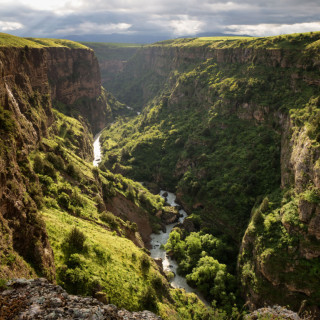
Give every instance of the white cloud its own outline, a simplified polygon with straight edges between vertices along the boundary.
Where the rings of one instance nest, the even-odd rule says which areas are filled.
[[[256,36],[270,36],[282,34],[297,33],[315,31],[320,31],[320,22],[309,22],[311,23],[306,23],[284,24],[269,24],[247,25],[232,25],[225,27],[225,31],[229,33],[237,35],[238,34],[246,34]]]
[[[35,10],[44,10],[61,12],[64,10],[69,13],[71,11],[73,11],[82,6],[85,1],[86,0],[30,0],[18,0],[17,4],[23,5],[27,7],[31,8]],[[11,2],[12,4],[12,1],[6,1],[7,3]]]
[[[1,21],[0,22],[0,30],[3,31],[11,31],[21,29],[24,27],[21,23],[17,22]]]
[[[90,22],[85,22],[74,26],[56,30],[54,31],[58,34],[62,34],[66,35],[71,34],[104,34],[119,33],[123,33],[128,30],[131,26],[131,24],[125,23],[119,23],[101,24]]]
[[[220,13],[232,11],[242,12],[254,8],[254,5],[250,5],[245,3],[235,3],[230,1],[231,2],[222,2],[210,3],[212,2],[206,3],[204,4],[203,8],[212,14],[213,13]]]
[[[201,31],[201,27],[203,26],[203,22],[200,21],[196,19],[190,18],[188,16],[182,15],[175,19],[170,21],[169,24],[173,29],[173,33],[178,36],[187,35],[193,35]]]

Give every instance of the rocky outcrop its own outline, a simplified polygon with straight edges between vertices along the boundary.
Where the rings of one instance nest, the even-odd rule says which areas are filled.
[[[115,215],[121,218],[126,221],[128,220],[137,224],[138,231],[140,234],[145,245],[148,247],[150,246],[150,236],[152,232],[152,229],[148,214],[148,213],[143,210],[131,201],[119,193],[109,201],[106,205],[106,209],[110,211]]]
[[[264,317],[267,319],[273,319],[294,320],[299,320],[301,319],[298,314],[285,308],[278,306],[272,306],[274,307],[269,307],[261,308],[245,316],[245,320],[253,320],[260,319]]]
[[[1,177],[0,192],[0,214],[4,232],[2,233],[6,243],[2,249],[2,260],[8,268],[1,268],[2,277],[18,276],[32,273],[27,265],[23,265],[21,257],[30,262],[32,261],[37,271],[50,279],[54,278],[54,267],[53,256],[43,222],[37,213],[37,205],[36,194],[40,192],[38,183],[34,173],[29,164],[28,157],[29,153],[34,150],[41,139],[47,135],[47,130],[53,122],[53,117],[51,106],[50,92],[47,74],[47,68],[46,51],[42,49],[12,48],[0,48],[0,72],[2,80],[0,82],[0,108],[3,115],[0,133],[1,138],[0,151],[0,173]],[[13,264],[18,260],[21,268],[11,268],[9,264]]]
[[[90,319],[101,320],[105,319],[112,320],[158,320],[162,319],[149,311],[135,312],[128,312],[127,310],[119,309],[113,305],[104,304],[98,300],[93,298],[84,297],[69,295],[59,286],[51,284],[44,278],[27,280],[25,279],[17,279],[8,282],[6,288],[0,294],[0,319],[6,320],[15,319],[23,319],[27,320],[40,319]]]
[[[101,80],[98,62],[92,50],[82,49],[73,50],[68,48],[58,48],[52,47],[46,49],[47,57],[47,67],[52,99],[57,102],[65,104],[71,113],[76,110],[76,112],[81,114],[84,118],[88,120],[93,131],[97,132],[101,130],[105,127],[108,115],[106,108],[106,102],[101,95]]]
[[[265,301],[269,303],[281,303],[290,305],[294,310],[308,310],[313,314],[313,318],[319,317],[319,309],[318,288],[319,278],[310,271],[318,268],[320,253],[320,192],[319,185],[320,175],[318,162],[320,157],[319,145],[310,138],[310,130],[313,114],[311,106],[305,114],[307,118],[305,123],[298,122],[295,117],[284,117],[282,124],[281,153],[281,184],[283,189],[289,189],[290,196],[284,196],[279,208],[272,211],[267,207],[265,212],[259,213],[259,208],[253,215],[251,221],[243,239],[239,259],[240,270],[242,277],[247,279],[249,283],[244,285],[247,301],[251,308],[262,306]],[[277,238],[278,244],[269,242],[264,233],[267,233],[269,238]],[[273,219],[272,229],[268,230],[267,224]],[[272,294],[273,290],[277,290],[280,294]],[[289,246],[284,244],[288,240]],[[259,220],[256,215],[260,215]]]

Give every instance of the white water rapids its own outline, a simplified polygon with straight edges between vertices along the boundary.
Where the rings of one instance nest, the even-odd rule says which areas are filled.
[[[94,156],[93,166],[98,166],[98,165],[101,161],[101,149],[100,140],[101,132],[97,133],[94,138],[93,146]]]
[[[164,249],[160,248],[162,244],[166,244],[169,238],[169,235],[173,228],[177,223],[174,223],[166,226],[166,231],[164,234],[161,230],[159,234],[151,234],[151,243],[152,249],[150,250],[152,258],[161,258],[163,266],[164,271],[169,271],[174,272],[175,276],[171,282],[171,285],[175,288],[180,288],[185,289],[186,292],[191,292],[196,293],[201,300],[208,306],[208,303],[199,292],[188,285],[185,278],[177,274],[177,270],[178,266],[177,262],[169,257]],[[93,165],[96,166],[101,162],[101,150],[100,141],[101,131],[95,135],[93,144],[94,150],[94,158]],[[175,202],[176,198],[175,194],[168,192],[166,199],[167,203],[172,206],[177,206],[179,205]],[[187,213],[182,209],[179,210],[180,215],[179,222],[182,223],[187,216]],[[162,196],[167,191],[161,190],[160,195]]]

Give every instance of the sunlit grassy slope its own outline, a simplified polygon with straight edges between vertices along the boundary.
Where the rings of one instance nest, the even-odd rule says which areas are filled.
[[[270,49],[283,48],[297,49],[305,47],[310,43],[314,46],[320,47],[320,42],[318,41],[315,45],[314,41],[319,38],[320,32],[309,32],[305,33],[300,33],[267,37],[243,37],[237,36],[215,37],[186,38],[161,41],[149,46],[164,46],[199,47],[220,48],[234,48],[238,47],[255,48],[266,48]]]
[[[89,48],[84,45],[73,41],[68,40],[54,39],[48,39],[42,38],[44,39],[36,38],[25,38],[19,37],[4,33],[0,33],[0,47],[23,47],[27,46],[31,48],[54,47],[63,47],[79,49],[87,49]]]

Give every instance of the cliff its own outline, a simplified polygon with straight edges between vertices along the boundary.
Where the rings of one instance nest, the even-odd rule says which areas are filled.
[[[120,167],[131,177],[140,181],[157,182],[162,188],[177,189],[178,196],[191,215],[188,222],[197,233],[200,240],[204,231],[223,243],[226,252],[210,251],[204,242],[197,252],[191,245],[195,235],[180,231],[171,238],[177,241],[173,250],[182,271],[190,279],[196,279],[195,268],[202,268],[199,262],[203,252],[224,263],[241,282],[243,296],[252,309],[267,303],[289,305],[297,311],[311,310],[316,316],[319,303],[318,288],[320,281],[317,271],[319,267],[319,107],[320,86],[319,73],[319,32],[312,33],[263,38],[229,39],[179,39],[146,46],[137,52],[113,80],[115,84],[113,94],[124,102],[143,110],[141,115],[127,123],[119,122],[103,133],[104,149],[107,153],[103,161],[104,167],[114,170]],[[203,289],[207,296],[211,291]]]
[[[289,68],[294,67],[297,71],[292,77],[297,79],[301,77],[311,85],[319,85],[319,81],[312,76],[319,68],[319,54],[316,44],[318,37],[318,32],[310,34],[304,34],[285,37],[253,38],[235,38],[230,40],[201,38],[181,39],[164,41],[140,48],[115,74],[107,65],[110,79],[105,82],[105,86],[121,101],[136,108],[140,109],[150,100],[175,81],[176,77],[180,72],[190,71],[210,58],[220,64],[247,64],[252,63],[269,67]],[[105,61],[102,57],[110,54],[106,47],[106,52],[100,54],[99,64],[104,65]],[[311,75],[303,74],[304,70],[312,71]],[[116,58],[116,64],[121,63]]]
[[[50,84],[51,96],[54,103],[68,105],[67,110],[70,114],[77,113],[87,119],[94,133],[101,131],[105,126],[107,121],[111,119],[111,110],[106,110],[106,99],[102,96],[100,72],[98,62],[92,50],[84,49],[71,50],[68,48],[46,48],[47,58],[48,79]]]
[[[0,192],[1,224],[4,236],[1,237],[1,262],[4,266],[1,270],[1,275],[6,277],[19,276],[29,276],[34,274],[34,270],[52,280],[54,279],[55,273],[52,250],[49,244],[45,226],[38,212],[41,206],[39,198],[41,195],[39,181],[29,162],[29,154],[39,147],[40,140],[48,137],[48,131],[54,129],[54,116],[52,110],[52,98],[57,103],[62,103],[68,105],[77,104],[82,99],[86,98],[86,103],[82,103],[79,113],[84,117],[93,110],[90,120],[94,131],[100,130],[105,124],[107,119],[102,116],[107,112],[103,101],[97,102],[101,93],[98,64],[92,51],[88,49],[73,49],[65,47],[59,48],[38,47],[38,43],[25,40],[20,47],[13,47],[9,45],[5,47],[0,47],[0,72],[1,76],[0,91],[1,125],[1,183]],[[91,143],[83,141],[85,145],[90,146],[86,153],[92,154]]]

